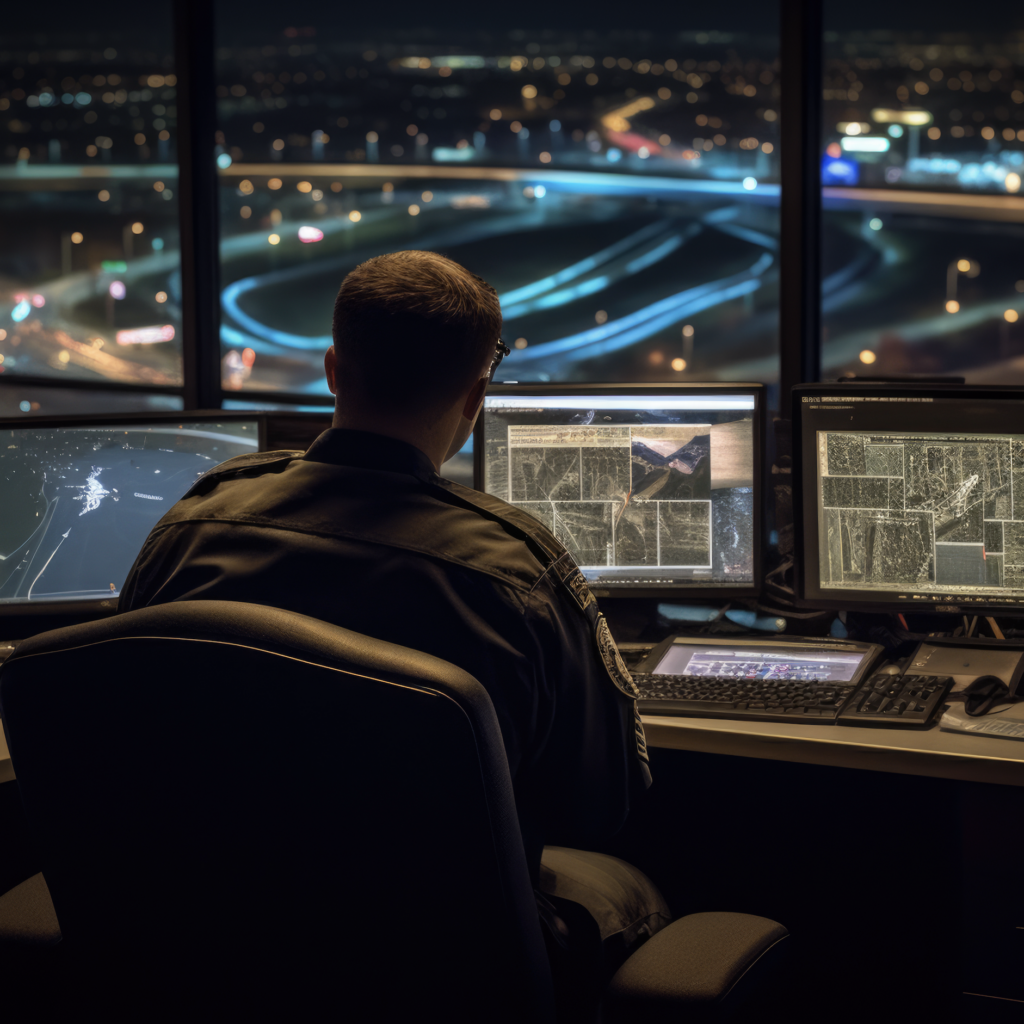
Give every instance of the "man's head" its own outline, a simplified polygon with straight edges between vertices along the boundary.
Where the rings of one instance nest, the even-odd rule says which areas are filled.
[[[439,447],[459,449],[469,435],[499,343],[502,320],[497,294],[491,286],[456,263],[433,252],[405,251],[374,257],[354,269],[343,281],[335,303],[333,323],[334,345],[325,358],[328,381],[337,398],[335,425],[386,433],[411,441],[432,455]]]
[[[405,251],[374,257],[350,272],[343,281],[334,307],[333,330],[339,396],[405,411],[426,411],[452,403],[488,371],[499,340],[502,320],[497,294],[492,287],[455,262],[433,252]]]

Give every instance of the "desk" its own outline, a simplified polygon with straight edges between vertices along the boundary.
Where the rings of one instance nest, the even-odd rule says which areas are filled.
[[[822,765],[1024,787],[1024,741],[943,731],[934,726],[926,731],[808,724],[773,723],[643,715],[648,745],[656,747]],[[0,784],[15,778],[5,738],[0,730]]]
[[[743,879],[753,861],[755,881],[744,895],[751,907],[762,894],[794,930],[829,933],[828,913],[814,917],[813,900],[800,903],[810,877],[828,863],[836,874],[818,892],[830,908],[841,909],[845,927],[868,944],[878,927],[907,939],[922,954],[916,968],[949,1005],[962,990],[959,1022],[1020,1020],[1024,994],[1019,967],[1024,950],[1024,891],[1012,881],[991,885],[977,881],[1005,859],[1010,864],[1024,842],[1024,741],[940,730],[937,726],[920,730],[643,715],[649,748],[680,752],[680,767],[673,772],[665,757],[655,766],[654,777],[669,784],[648,816],[644,835],[626,840],[635,846],[608,851],[639,864],[653,877],[670,880],[675,873],[721,887],[717,872]],[[852,884],[865,878],[865,866],[882,862],[879,879],[895,864],[901,903],[880,883]],[[701,861],[690,852],[695,833],[707,844],[716,830],[727,836]],[[731,755],[714,763],[704,779],[690,755]],[[927,951],[938,948],[949,963],[948,977],[939,978]],[[815,766],[795,771],[767,766],[768,761]],[[796,788],[808,801],[806,818],[797,801],[786,799]],[[690,821],[713,822],[717,829],[689,832]],[[666,847],[647,865],[639,859],[658,844]],[[906,1007],[902,1019],[930,1019]],[[856,778],[837,776],[834,770],[859,769]],[[643,814],[633,817],[634,829],[644,825]],[[901,805],[906,807],[906,821],[898,822]],[[917,776],[902,784],[892,776]],[[818,968],[827,976],[827,955]],[[733,848],[743,853],[731,862]]]
[[[912,775],[1024,787],[1024,741],[940,730],[936,725],[926,730],[791,723],[777,723],[644,715],[643,719],[648,746]]]

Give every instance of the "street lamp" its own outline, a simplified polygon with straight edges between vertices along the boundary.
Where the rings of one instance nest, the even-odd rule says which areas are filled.
[[[960,304],[957,298],[957,287],[960,273],[969,278],[976,278],[980,273],[980,265],[975,261],[961,258],[953,261],[948,265],[946,286],[947,296],[945,307],[947,312],[952,313],[959,312]]]

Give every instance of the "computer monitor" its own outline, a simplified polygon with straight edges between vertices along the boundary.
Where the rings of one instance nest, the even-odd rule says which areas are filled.
[[[487,393],[474,442],[476,487],[520,507],[546,525],[571,553],[598,596],[646,597],[753,595],[758,590],[760,557],[763,386],[754,384],[621,385],[601,384],[494,384]]]
[[[1016,388],[929,384],[842,384],[803,385],[794,390],[794,453],[798,596],[809,607],[947,611],[952,612],[1024,608],[1024,392]]]
[[[201,474],[233,456],[260,451],[265,420],[251,413],[192,413],[180,412],[96,417],[58,417],[0,422],[0,614],[104,615],[115,609],[119,591],[150,530]]]

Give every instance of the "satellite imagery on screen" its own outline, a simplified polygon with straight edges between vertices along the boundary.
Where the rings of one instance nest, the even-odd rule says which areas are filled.
[[[1021,484],[1020,467],[1024,458],[1024,439],[1017,435],[985,436],[971,434],[822,432],[818,438],[820,566],[821,586],[879,590],[965,593],[1024,589],[1024,511],[1013,490]]]
[[[520,408],[489,408],[484,427],[486,490],[523,508],[540,521],[563,543],[591,580],[605,582],[679,582],[687,579],[736,584],[753,579],[753,425],[750,412],[643,410],[642,419],[635,409],[603,408],[598,397],[593,408],[532,409],[526,396]]]
[[[235,455],[254,452],[259,445],[256,421],[132,426],[28,427],[0,432],[0,481],[4,513],[0,521],[0,603],[77,600],[116,597],[150,530],[201,474]]]

